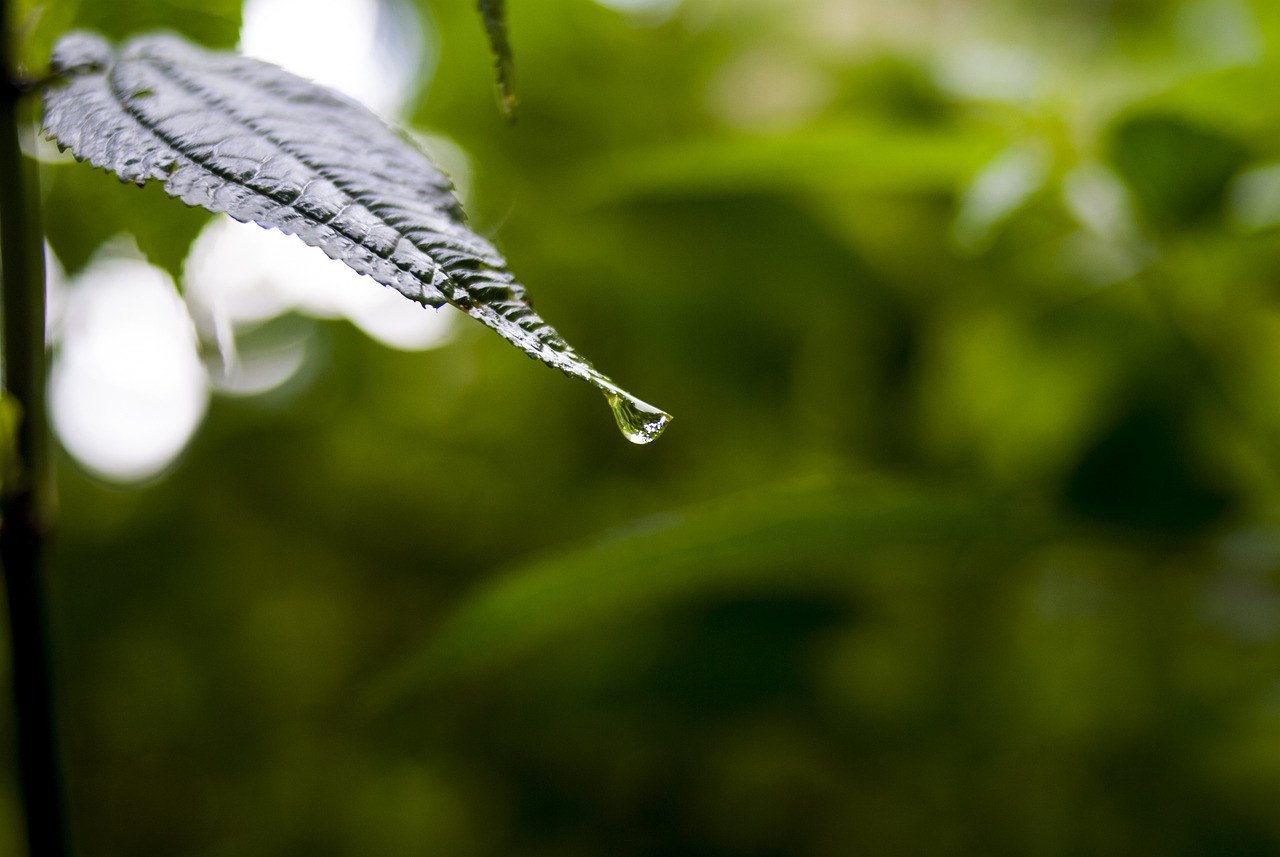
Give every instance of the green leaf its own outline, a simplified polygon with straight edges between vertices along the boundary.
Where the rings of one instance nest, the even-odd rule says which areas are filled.
[[[825,124],[787,137],[765,137],[736,134],[696,139],[667,146],[652,146],[612,155],[606,162],[589,163],[570,179],[576,193],[591,194],[596,203],[638,197],[675,196],[776,191],[833,194],[897,192],[906,193],[952,192],[1003,149],[1000,139],[985,129],[961,126],[944,135],[931,131],[866,122]]]
[[[1127,117],[1114,128],[1109,141],[1112,159],[1118,171],[1128,182],[1148,219],[1160,227],[1186,228],[1221,218],[1224,197],[1230,180],[1249,161],[1249,151],[1243,144],[1215,129],[1199,126],[1176,116],[1153,114],[1140,114]]]
[[[467,676],[487,676],[557,642],[606,633],[632,618],[698,598],[754,593],[849,594],[869,591],[901,591],[938,584],[934,576],[959,570],[958,555],[998,533],[1009,542],[1029,544],[1044,536],[1043,525],[1015,519],[989,501],[947,492],[923,492],[881,480],[865,479],[849,484],[796,485],[765,489],[646,519],[606,540],[506,572],[465,600],[414,652],[371,684],[363,701],[374,711],[429,686]],[[925,564],[902,562],[903,551],[933,557]]]
[[[508,117],[513,117],[517,104],[517,99],[514,88],[514,64],[506,26],[506,0],[478,0],[478,7],[493,52],[501,106]]]
[[[154,180],[181,202],[292,234],[336,259],[428,307],[451,304],[492,329],[532,357],[595,386],[605,394],[626,437],[637,444],[652,441],[662,432],[671,417],[627,393],[598,371],[532,310],[524,292],[493,245],[469,229],[449,181],[415,144],[356,103],[266,63],[232,55],[205,51],[169,34],[140,36],[116,48],[98,34],[79,32],[62,37],[55,50],[52,67],[61,78],[44,92],[45,125],[48,136],[77,158],[140,185]]]

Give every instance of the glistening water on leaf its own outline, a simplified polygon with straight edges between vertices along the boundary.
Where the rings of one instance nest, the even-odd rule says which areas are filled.
[[[145,34],[117,48],[97,33],[77,32],[62,37],[53,54],[54,81],[44,92],[44,120],[47,136],[79,159],[137,184],[158,180],[169,195],[187,204],[291,234],[356,270],[428,307],[451,304],[492,329],[532,357],[590,383],[605,393],[625,436],[634,443],[652,442],[671,420],[669,415],[635,398],[597,370],[531,309],[524,290],[492,244],[469,229],[450,183],[417,145],[347,98],[261,61],[203,50],[171,34]]]

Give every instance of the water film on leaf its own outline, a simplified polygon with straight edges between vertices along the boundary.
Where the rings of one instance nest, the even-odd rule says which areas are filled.
[[[426,306],[452,305],[489,327],[534,358],[593,385],[604,393],[626,438],[645,444],[660,435],[671,417],[631,395],[593,367],[529,306],[525,291],[492,244],[469,229],[450,182],[416,144],[352,100],[261,61],[205,50],[168,33],[139,36],[117,47],[96,33],[74,32],[58,40],[53,57],[54,82],[44,91],[44,124],[47,136],[79,159],[134,183],[160,182],[169,195],[190,205],[291,234],[356,270]],[[483,3],[482,9],[500,13],[502,3]]]

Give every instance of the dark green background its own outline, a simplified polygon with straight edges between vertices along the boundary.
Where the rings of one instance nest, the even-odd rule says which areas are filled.
[[[442,350],[412,354],[384,350],[346,323],[315,323],[316,372],[258,400],[217,399],[187,454],[164,481],[139,489],[111,487],[60,461],[61,526],[50,571],[64,750],[75,835],[82,855],[441,855],[447,857],[974,855],[1272,855],[1280,844],[1280,230],[1235,217],[1243,173],[1280,159],[1280,7],[1270,0],[969,0],[949,19],[922,2],[689,2],[667,23],[642,26],[586,0],[511,0],[521,112],[513,127],[498,112],[482,29],[468,0],[423,0],[439,33],[440,67],[410,121],[455,140],[473,158],[473,223],[499,243],[545,316],[602,369],[677,419],[650,448],[625,443],[596,392],[533,363],[477,325]],[[176,271],[205,216],[72,164],[44,168],[49,240],[73,272],[104,238],[128,229],[155,262]],[[235,44],[237,4],[52,2],[32,32],[31,57],[70,26],[97,26],[117,36],[164,25],[212,46]],[[1006,217],[967,208],[975,175],[1010,152],[1027,152],[1044,177]],[[751,113],[752,62],[819,81],[817,102]],[[988,93],[947,83],[967,50],[999,85]],[[1,854],[17,853],[16,794],[0,785]],[[997,97],[1024,82],[996,62],[1010,52],[1041,69],[1024,97]],[[1070,198],[1120,200],[1093,228]],[[723,119],[726,90],[747,106],[746,126]]]

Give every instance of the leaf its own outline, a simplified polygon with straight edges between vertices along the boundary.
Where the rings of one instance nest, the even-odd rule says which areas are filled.
[[[603,541],[512,569],[478,588],[400,662],[372,680],[361,698],[366,711],[379,711],[426,688],[438,692],[439,684],[471,675],[485,681],[558,643],[587,642],[593,635],[610,633],[630,619],[701,598],[745,594],[853,594],[909,597],[946,579],[963,580],[971,554],[998,532],[1007,547],[1032,544],[1045,537],[1048,525],[1036,517],[1005,508],[998,500],[863,477],[765,488],[643,520]]]
[[[200,49],[169,33],[136,37],[118,48],[93,32],[64,35],[55,48],[52,67],[59,77],[44,91],[45,133],[77,158],[141,185],[153,180],[184,203],[295,235],[357,271],[429,307],[451,304],[492,329],[536,359],[594,385],[605,394],[626,437],[637,444],[654,440],[671,417],[627,393],[598,371],[530,308],[525,292],[493,245],[469,229],[450,183],[417,146],[357,103],[261,61]]]
[[[870,119],[853,123],[843,121],[818,124],[803,133],[778,137],[723,134],[666,145],[647,145],[611,154],[607,161],[586,164],[564,180],[576,183],[574,193],[589,194],[599,204],[637,198],[756,193],[803,193],[846,197],[851,193],[951,193],[1002,149],[1001,138],[987,129],[971,126],[953,128],[946,133],[878,123]],[[607,174],[607,185],[599,182]]]
[[[508,117],[513,117],[517,104],[517,99],[514,89],[514,63],[506,28],[506,0],[478,0],[478,7],[493,52],[501,105],[504,112]]]
[[[130,233],[149,262],[165,270],[177,281],[181,278],[184,262],[196,238],[212,217],[203,210],[176,206],[158,183],[151,183],[135,193],[120,193],[119,183],[108,174],[84,169],[71,162],[49,167],[42,177],[43,209],[47,223],[58,223],[58,229],[51,231],[47,239],[67,274],[77,274],[103,244],[123,231]]]

